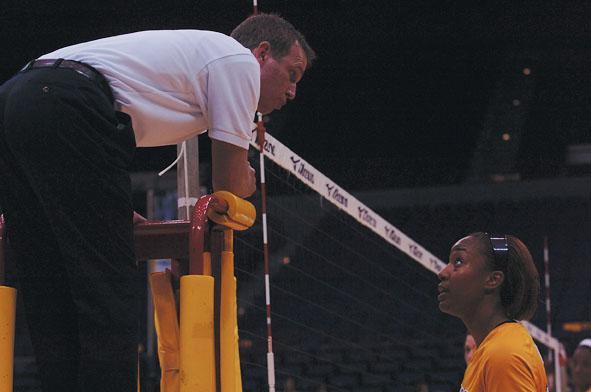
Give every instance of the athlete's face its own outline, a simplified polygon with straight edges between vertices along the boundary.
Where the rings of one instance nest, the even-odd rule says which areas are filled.
[[[438,298],[440,310],[461,319],[472,314],[477,310],[485,295],[485,283],[490,274],[490,272],[486,264],[482,246],[476,237],[468,236],[460,240],[453,245],[449,257],[449,261],[446,267],[440,272],[438,276],[441,281],[438,288],[439,293]]]
[[[258,111],[265,114],[281,109],[287,102],[295,98],[297,84],[302,78],[307,66],[307,58],[300,44],[296,41],[286,55],[279,59],[274,58],[270,46],[265,50],[265,47],[255,49],[254,53],[261,67],[261,83],[260,96],[258,106]]]
[[[583,346],[576,349],[571,360],[573,382],[578,391],[586,391],[591,385],[591,348]]]

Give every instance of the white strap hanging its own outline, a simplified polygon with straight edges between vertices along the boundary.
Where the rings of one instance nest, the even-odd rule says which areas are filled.
[[[183,158],[184,168],[183,172],[184,178],[184,188],[185,193],[184,197],[178,197],[177,202],[178,209],[179,208],[185,207],[186,211],[186,215],[187,219],[190,219],[190,207],[194,205],[197,201],[197,198],[189,197],[188,172],[187,162],[186,145],[186,141],[182,141],[181,149],[177,157],[170,165],[157,174],[161,176],[164,174],[177,164],[181,157]]]

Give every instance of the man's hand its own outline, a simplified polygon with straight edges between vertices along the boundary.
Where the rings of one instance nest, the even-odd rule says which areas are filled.
[[[256,190],[256,180],[255,171],[250,165],[248,161],[248,150],[242,148],[228,143],[212,139],[212,179],[214,191],[223,190],[228,191],[240,197],[245,198],[251,196]]]

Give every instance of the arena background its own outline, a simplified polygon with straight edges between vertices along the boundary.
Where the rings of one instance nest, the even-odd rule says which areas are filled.
[[[258,1],[262,12],[279,12],[301,30],[320,56],[298,87],[298,98],[281,111],[266,117],[267,128],[279,140],[443,260],[452,242],[470,231],[484,229],[512,232],[527,242],[542,273],[542,244],[547,235],[550,246],[554,335],[564,342],[570,355],[577,340],[590,336],[591,331],[566,331],[563,323],[591,321],[591,272],[590,253],[591,125],[591,32],[588,26],[591,5],[584,1],[523,3],[497,2],[493,5],[463,8],[453,2],[427,1],[275,1]],[[82,41],[144,29],[187,28],[209,29],[227,33],[253,10],[250,1],[72,1],[7,1],[0,12],[0,80],[4,81],[29,60],[57,48]],[[137,179],[164,168],[176,157],[176,147],[139,149],[134,169]],[[203,184],[207,187],[208,140],[200,138]],[[30,351],[24,337],[18,351],[21,369],[29,369]],[[145,209],[144,182],[140,181],[135,193],[138,210]],[[546,317],[543,304],[532,322],[544,329]],[[276,187],[277,196],[290,196],[289,187]],[[463,334],[462,325],[446,320],[458,329],[452,339]],[[19,319],[20,334],[27,332]]]

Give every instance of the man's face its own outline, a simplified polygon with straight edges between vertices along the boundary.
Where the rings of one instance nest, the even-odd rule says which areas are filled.
[[[286,55],[280,59],[275,59],[270,52],[259,54],[258,59],[261,66],[261,88],[258,106],[258,111],[264,114],[270,113],[274,110],[278,110],[290,100],[294,99],[296,94],[296,85],[301,79],[305,71],[307,64],[307,59],[305,53],[297,40]]]
[[[577,390],[585,390],[591,386],[591,348],[585,347],[578,347],[575,351],[571,360],[573,382]]]

